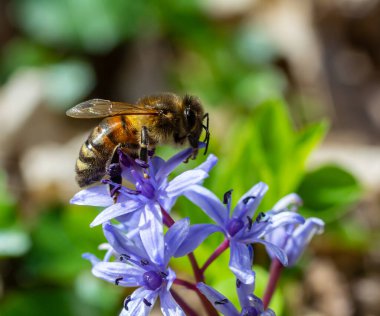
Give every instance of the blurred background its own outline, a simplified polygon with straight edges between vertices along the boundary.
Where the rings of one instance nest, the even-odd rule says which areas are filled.
[[[199,96],[210,115],[211,137],[210,151],[220,158],[205,185],[220,195],[233,187],[235,200],[258,181],[267,182],[270,189],[261,206],[262,211],[268,210],[280,197],[291,192],[298,192],[304,200],[303,215],[321,217],[326,223],[325,233],[315,238],[297,267],[285,271],[271,306],[280,315],[300,315],[369,316],[380,315],[380,6],[379,0],[332,0],[326,1],[266,0],[173,0],[151,1],[116,0],[0,0],[0,315],[117,315],[128,291],[92,277],[89,263],[80,257],[85,252],[101,254],[96,247],[105,240],[99,227],[90,229],[89,224],[99,211],[95,208],[72,206],[68,201],[79,189],[74,180],[74,165],[80,147],[97,120],[75,120],[64,116],[67,109],[86,99],[97,98],[134,102],[143,95],[166,91]],[[207,280],[236,303],[233,275],[227,270],[228,254],[207,271]],[[257,272],[256,294],[261,296],[266,283],[269,261],[262,248],[256,247],[255,268]],[[204,220],[202,213],[184,199],[180,199],[175,211],[195,222]],[[220,240],[212,236],[196,254],[200,264]],[[180,260],[173,263],[181,277],[191,279],[188,263]],[[171,148],[160,148],[160,154],[167,158],[176,151]],[[199,164],[203,156],[182,169]]]

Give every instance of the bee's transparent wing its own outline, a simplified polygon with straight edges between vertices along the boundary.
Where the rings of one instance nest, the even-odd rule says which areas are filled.
[[[99,99],[93,99],[81,103],[68,110],[66,113],[68,116],[76,118],[98,118],[121,115],[157,115],[158,111],[152,107],[146,106],[143,104],[130,104],[122,102],[115,102],[107,100]]]

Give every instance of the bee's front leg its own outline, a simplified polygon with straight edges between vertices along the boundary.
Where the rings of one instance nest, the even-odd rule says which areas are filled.
[[[143,126],[141,130],[141,135],[140,148],[139,159],[145,162],[148,162],[148,147],[149,143],[148,130],[146,126]]]
[[[141,135],[140,150],[139,159],[143,162],[147,164],[148,160],[148,156],[152,157],[151,156],[154,154],[154,150],[151,154],[148,150],[149,143],[149,139],[148,130],[146,126],[143,126],[141,130]],[[149,178],[149,175],[144,170],[144,178]]]
[[[196,158],[198,154],[198,147],[195,148],[194,147],[191,155],[191,159],[194,159],[192,160],[196,159]]]
[[[118,191],[122,183],[122,175],[121,177],[122,170],[120,165],[120,161],[119,148],[121,148],[120,144],[116,146],[114,150],[111,158],[107,167],[107,171],[106,171],[109,176],[109,179],[111,183],[109,185],[110,194],[116,204],[119,193]]]
[[[182,162],[187,163],[188,163],[188,162],[191,158],[192,160],[196,159],[196,158],[198,154],[198,147],[194,147],[190,155]]]

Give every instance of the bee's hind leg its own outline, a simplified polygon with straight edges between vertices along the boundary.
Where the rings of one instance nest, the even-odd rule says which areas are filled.
[[[139,158],[140,160],[147,163],[148,161],[148,149],[149,141],[148,134],[148,130],[146,126],[143,126],[141,130],[141,140]]]
[[[120,150],[121,146],[119,143],[119,145],[115,147],[107,168],[107,174],[109,175],[109,179],[111,183],[108,184],[109,188],[110,194],[114,201],[116,204],[119,193],[118,190],[120,187],[122,183],[122,175],[121,177],[122,171],[120,161],[119,148]]]
[[[152,153],[148,150],[149,142],[148,130],[146,126],[143,126],[141,130],[141,141],[140,148],[139,159],[146,164],[148,163],[148,156],[151,157]],[[144,170],[144,177],[147,178],[149,177],[147,173]]]

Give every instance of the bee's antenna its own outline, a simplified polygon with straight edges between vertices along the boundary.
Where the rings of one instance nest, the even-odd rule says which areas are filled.
[[[202,124],[202,126],[206,133],[205,137],[203,141],[206,145],[204,153],[205,156],[207,153],[210,139],[209,124],[209,114],[207,113],[203,116],[203,120],[206,119],[206,125]]]

